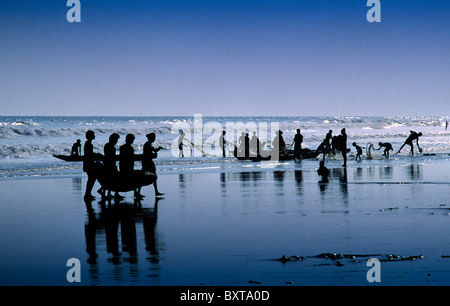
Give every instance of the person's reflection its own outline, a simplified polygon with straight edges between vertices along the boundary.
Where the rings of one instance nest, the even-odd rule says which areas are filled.
[[[412,164],[408,166],[409,170],[409,173],[411,180],[420,180],[422,176],[421,169],[421,165],[419,164]]]
[[[295,170],[294,174],[297,188],[296,189],[297,195],[302,195],[303,193],[303,188],[302,184],[303,178],[303,174],[302,170]]]
[[[120,219],[119,215],[114,206],[114,210],[110,205],[108,210],[104,206],[102,211],[104,216],[106,241],[107,252],[112,254],[115,258],[120,255],[119,248],[119,242],[118,235]]]
[[[285,176],[285,171],[274,171],[273,174],[274,179],[275,183],[276,190],[278,195],[280,196],[284,194],[283,189],[283,183]]]
[[[339,169],[341,173],[339,181],[340,181],[340,190],[345,204],[348,204],[348,183],[347,172],[347,168],[344,167]]]
[[[80,177],[75,177],[73,178],[72,179],[72,184],[73,190],[77,192],[77,193],[82,191],[82,178]]]
[[[146,249],[152,257],[149,259],[153,262],[159,262],[157,243],[156,230],[157,217],[158,203],[161,199],[159,198],[155,198],[155,202],[153,210],[149,209],[144,212],[143,219],[143,225],[145,240]]]
[[[97,222],[93,208],[90,201],[85,201],[88,215],[88,222],[85,226],[85,230],[86,250],[88,257],[87,262],[90,264],[97,264],[97,260],[96,241],[96,234]]]
[[[179,185],[181,189],[183,189],[187,186],[186,185],[184,174],[179,174],[178,178],[179,182]]]
[[[380,168],[380,176],[385,179],[389,179],[392,178],[393,173],[392,172],[393,168],[390,166],[387,166]]]
[[[221,195],[222,197],[226,197],[226,183],[227,185],[226,177],[226,173],[222,172],[220,174],[220,181]]]
[[[355,178],[360,179],[364,178],[363,177],[363,167],[357,167],[355,171]]]
[[[240,172],[239,175],[239,179],[241,186],[241,187],[245,188],[250,186],[250,182],[253,178],[252,177],[252,173],[250,172]]]
[[[154,208],[143,208],[140,201],[134,202],[133,204],[120,202],[112,205],[99,202],[101,209],[100,213],[95,213],[90,201],[86,202],[87,216],[87,220],[85,227],[86,251],[88,255],[87,261],[91,266],[98,264],[97,259],[99,255],[98,242],[102,241],[106,246],[106,252],[113,256],[106,261],[115,264],[121,264],[123,259],[132,264],[137,263],[137,240],[136,229],[138,224],[142,223],[146,248],[151,256],[150,262],[155,263],[159,263],[159,247],[157,241],[156,225],[157,219],[157,210],[159,198],[156,198]],[[133,276],[137,276],[138,272],[137,268],[130,267]],[[128,257],[122,257],[120,250],[120,246],[123,252],[127,253]],[[95,236],[104,234],[106,239],[99,239]],[[90,277],[95,278],[99,277],[92,273]],[[121,235],[119,240],[119,225]]]
[[[320,182],[318,183],[321,196],[321,198],[323,201],[326,197],[326,191],[328,187],[329,183],[324,182]]]
[[[129,207],[124,207],[121,213],[121,221],[120,219],[121,227],[122,251],[127,252],[133,257],[136,256],[137,249],[136,236],[136,225],[133,212]]]
[[[222,188],[226,188],[226,173],[222,172],[221,174],[220,172],[220,187]]]

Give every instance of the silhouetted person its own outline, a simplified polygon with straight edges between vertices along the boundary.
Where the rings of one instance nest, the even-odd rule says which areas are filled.
[[[338,145],[338,141],[339,137],[337,136],[332,136],[331,140],[331,144],[330,153],[331,151],[333,155],[336,154],[336,150],[339,150]]]
[[[341,131],[341,136],[338,142],[338,146],[340,151],[341,151],[344,161],[343,167],[344,166],[345,168],[347,164],[347,136],[345,128],[344,127]]]
[[[389,151],[393,151],[393,148],[391,143],[384,143],[380,142],[378,143],[379,147],[379,148],[375,150],[379,150],[384,147],[383,155],[387,158],[389,158]]]
[[[84,199],[88,201],[96,198],[91,194],[91,192],[96,180],[98,175],[98,167],[95,162],[94,159],[93,145],[92,142],[95,138],[95,132],[89,129],[86,133],[86,141],[84,147],[83,171],[87,173],[88,177]]]
[[[321,152],[325,154],[327,149],[326,150],[327,146],[326,139],[324,139],[317,148],[316,150],[317,152]]]
[[[226,142],[225,137],[226,132],[225,129],[222,133],[222,134],[219,138],[219,145],[222,150],[222,156],[225,157],[226,157],[225,146],[226,146]]]
[[[303,137],[301,133],[300,134],[301,130],[299,129],[297,129],[297,133],[294,137],[294,159],[298,159],[300,160],[304,159],[302,157],[301,151],[302,147]]]
[[[410,154],[414,156],[414,152],[413,141],[416,140],[417,146],[421,154],[422,150],[419,145],[419,137],[423,135],[422,134],[421,132],[417,133],[414,131],[410,131],[410,134],[398,151],[396,154],[400,153],[400,152],[405,145],[409,145],[411,148]]]
[[[245,142],[245,132],[242,132],[241,135],[238,140],[239,150],[239,152],[241,152],[240,156],[243,156],[241,155],[246,153],[241,153],[246,151]]]
[[[82,140],[78,139],[77,140],[73,145],[71,151],[71,156],[81,156],[81,141]]]
[[[257,156],[261,155],[260,154],[260,143],[259,139],[256,135],[256,133],[257,132],[253,131],[253,135],[250,141],[250,148],[253,154]]]
[[[146,136],[148,140],[144,145],[143,149],[142,170],[144,171],[148,171],[154,173],[156,176],[156,166],[153,160],[153,159],[157,158],[157,152],[163,147],[159,147],[157,148],[153,147],[153,144],[156,138],[156,137],[155,133],[150,133],[146,135]],[[155,196],[160,196],[165,194],[159,192],[157,186],[157,180],[155,180],[154,184],[153,182],[155,192]]]
[[[183,146],[185,146],[183,142],[184,140],[185,135],[184,131],[180,129],[180,135],[178,139],[179,156],[180,157],[184,157]]]
[[[273,150],[279,154],[279,156],[286,151],[286,145],[284,140],[282,136],[283,132],[280,130],[276,132],[276,135],[272,143]]]
[[[103,161],[105,169],[105,173],[112,174],[118,174],[118,170],[116,164],[116,149],[115,145],[117,144],[120,137],[117,133],[112,133],[109,138],[109,142],[105,144],[104,149],[104,159]]]
[[[328,180],[329,174],[330,173],[328,169],[328,168],[325,167],[324,162],[325,161],[320,161],[319,165],[320,165],[318,170],[317,171],[318,175],[322,177],[321,181],[318,182],[323,183],[327,183],[330,181]]]
[[[246,132],[244,140],[245,150],[245,156],[247,157],[249,156],[250,144],[250,140],[248,132],[247,134]]]
[[[120,170],[120,174],[123,175],[130,175],[133,173],[134,167],[134,150],[132,146],[132,145],[134,141],[135,137],[133,134],[129,134],[126,136],[125,143],[120,148],[119,164]]]
[[[448,127],[448,121],[446,121],[445,128],[446,131]]]
[[[116,164],[116,149],[115,145],[117,144],[120,137],[117,133],[114,133],[109,136],[109,142],[105,144],[104,149],[104,159],[103,159],[105,179],[108,180],[112,180],[116,179],[119,174]],[[116,199],[123,199],[123,197],[116,191],[114,197]],[[112,191],[108,190],[108,197],[111,197],[111,192]],[[104,195],[104,190],[103,193]]]
[[[134,134],[128,134],[125,140],[125,144],[120,147],[119,165],[120,171],[120,175],[124,177],[129,177],[133,175],[134,169],[134,150],[132,146],[135,138]],[[144,196],[139,193],[139,189],[134,190],[134,196],[137,198],[141,198]]]
[[[331,152],[332,136],[332,130],[329,130],[329,131],[326,135],[324,142],[325,147],[324,148],[326,151],[326,153],[330,153]]]
[[[363,153],[362,148],[355,143],[357,142],[353,142],[352,144],[355,148],[357,152],[355,159],[357,162],[358,160],[361,161],[361,157]]]

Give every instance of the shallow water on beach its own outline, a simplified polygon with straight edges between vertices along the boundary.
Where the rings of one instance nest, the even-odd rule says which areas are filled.
[[[450,278],[450,238],[447,234],[450,215],[449,184],[450,165],[446,160],[419,159],[411,162],[354,163],[345,170],[337,161],[329,163],[331,174],[329,184],[319,184],[314,165],[289,162],[273,168],[260,168],[254,162],[239,171],[197,171],[162,174],[159,178],[159,187],[167,195],[156,202],[152,186],[143,188],[145,199],[136,203],[131,192],[119,203],[96,200],[87,204],[82,200],[87,176],[78,174],[4,179],[1,183],[0,227],[1,241],[0,285],[68,285],[66,261],[70,258],[78,258],[81,263],[81,285],[277,285],[372,285],[366,280],[368,258],[379,258],[381,262],[381,285],[448,285]],[[323,253],[360,255],[353,258],[321,258]],[[385,260],[391,254],[405,257],[424,255],[413,260]],[[278,261],[283,256],[300,256],[304,260]]]

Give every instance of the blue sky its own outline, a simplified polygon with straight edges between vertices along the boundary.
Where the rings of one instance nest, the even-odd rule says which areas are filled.
[[[327,115],[388,115],[399,116],[450,115],[450,77],[450,1],[381,0],[381,23],[369,23],[366,19],[366,0],[258,0],[198,1],[163,0],[153,1],[81,0],[81,23],[69,23],[66,19],[66,0],[42,1],[1,0],[0,8],[0,115],[183,115],[190,116],[196,113],[212,116],[241,115],[294,116]]]

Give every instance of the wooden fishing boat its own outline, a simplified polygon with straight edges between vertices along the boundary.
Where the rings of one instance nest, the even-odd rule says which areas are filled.
[[[61,155],[52,155],[56,158],[63,160],[67,162],[82,162],[84,157],[82,156]],[[95,154],[94,155],[94,161],[103,161],[105,155],[97,153]],[[142,161],[143,154],[135,154],[134,157],[135,161]],[[116,158],[117,162],[119,159],[119,155],[117,155]]]
[[[256,155],[247,154],[247,156],[242,156],[242,155],[238,153],[237,148],[235,148],[233,153],[235,157],[239,160],[258,161],[272,160],[272,155],[267,151],[262,154]],[[320,152],[313,151],[311,150],[306,148],[301,150],[302,158],[304,159],[308,159],[317,158],[317,156],[322,153]],[[293,160],[294,160],[294,151],[292,150],[287,150],[284,152],[280,152],[280,154],[278,160],[282,161]]]
[[[104,173],[100,173],[97,178],[98,181],[103,188],[110,191],[117,192],[124,192],[133,191],[139,188],[153,184],[157,178],[157,174],[147,171],[142,171],[138,170],[129,175],[119,175],[121,174],[113,175],[107,175]]]

